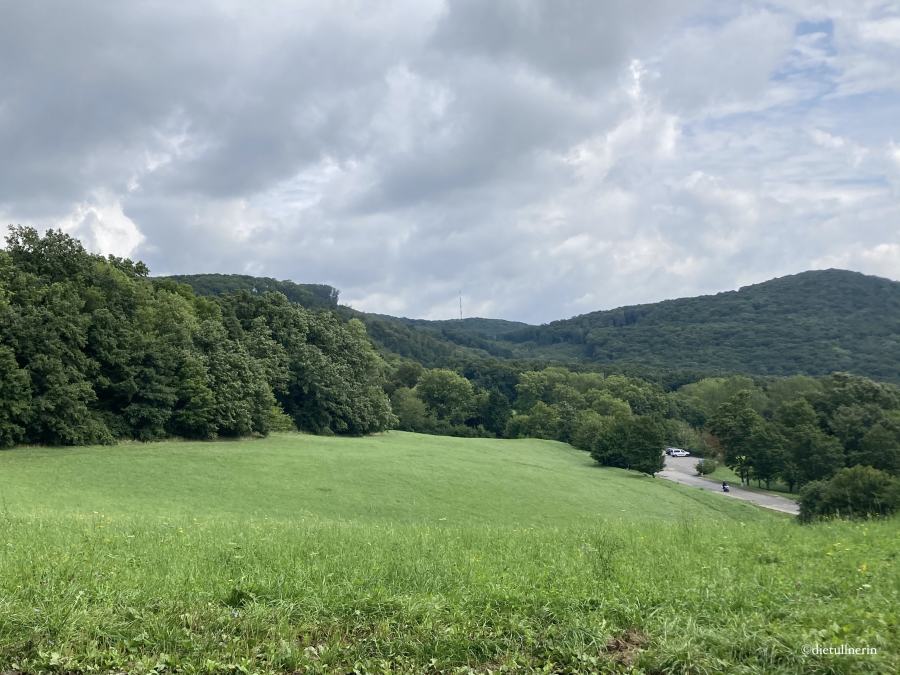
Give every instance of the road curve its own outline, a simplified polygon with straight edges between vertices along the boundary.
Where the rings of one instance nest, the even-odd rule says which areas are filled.
[[[665,469],[655,475],[671,481],[721,494],[725,498],[732,498],[750,502],[766,508],[794,515],[799,514],[799,507],[797,502],[786,498],[759,492],[755,492],[731,485],[729,494],[723,493],[721,489],[721,482],[711,480],[696,475],[695,465],[700,460],[695,457],[675,457],[665,456]]]

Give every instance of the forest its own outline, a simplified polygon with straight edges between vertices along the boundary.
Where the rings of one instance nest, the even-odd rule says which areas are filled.
[[[536,327],[527,327],[502,335],[505,342],[519,345],[518,352],[545,356],[568,355],[578,361],[603,365],[613,363],[639,365],[648,369],[660,368],[698,370],[713,374],[741,372],[756,375],[825,375],[839,370],[900,383],[900,282],[848,271],[831,269],[805,272],[714,295],[665,301],[586,314]]]
[[[207,438],[266,434],[272,426],[293,425],[312,432],[362,434],[385,429],[395,421],[382,386],[384,363],[373,348],[360,321],[344,321],[330,313],[307,310],[279,293],[238,293],[215,300],[196,295],[189,286],[169,280],[151,280],[143,263],[89,254],[78,241],[54,229],[41,236],[31,228],[11,228],[0,261],[0,445],[30,444],[71,445],[114,442],[118,439],[154,440],[166,437]]]

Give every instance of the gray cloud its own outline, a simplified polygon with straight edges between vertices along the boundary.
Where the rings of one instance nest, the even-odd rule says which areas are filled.
[[[239,272],[335,284],[344,299],[363,309],[426,317],[453,317],[457,291],[463,290],[467,313],[539,321],[622,304],[720,290],[816,266],[836,265],[894,277],[900,261],[900,83],[892,66],[900,56],[900,18],[878,3],[814,3],[797,0],[726,7],[718,3],[542,1],[358,3],[282,2],[253,7],[240,2],[22,3],[2,0],[0,31],[0,215],[8,222],[64,226],[95,249],[144,258],[156,273]]]

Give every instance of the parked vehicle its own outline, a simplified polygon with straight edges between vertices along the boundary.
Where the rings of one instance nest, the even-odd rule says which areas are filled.
[[[686,450],[679,448],[674,448],[670,447],[666,449],[666,454],[675,457],[685,457],[690,456],[690,452]]]

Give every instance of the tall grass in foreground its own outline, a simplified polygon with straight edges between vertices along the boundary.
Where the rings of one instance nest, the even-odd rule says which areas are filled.
[[[423,524],[295,523],[253,520],[238,523],[208,519],[4,515],[0,519],[0,671],[255,672],[416,672],[447,671],[573,672],[610,671],[717,673],[896,672],[900,669],[898,552],[900,521],[832,523],[803,527],[780,517],[761,523],[680,521],[614,522],[568,528],[477,525],[462,527]],[[878,655],[804,656],[803,645],[875,646]]]

